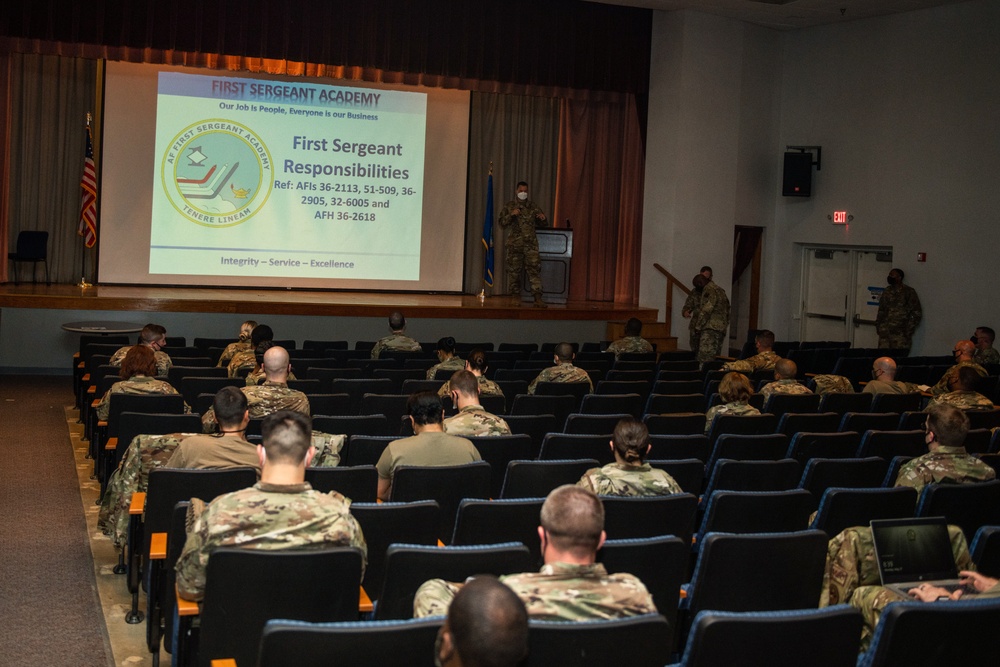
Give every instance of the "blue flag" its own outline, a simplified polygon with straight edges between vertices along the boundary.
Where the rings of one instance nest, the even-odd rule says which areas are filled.
[[[494,283],[494,254],[493,231],[494,204],[493,203],[493,182],[492,173],[488,176],[485,217],[483,227],[482,241],[485,251],[485,258],[484,273],[483,277],[485,285],[492,287]]]

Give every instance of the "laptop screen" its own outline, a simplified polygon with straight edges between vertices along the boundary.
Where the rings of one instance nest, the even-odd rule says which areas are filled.
[[[877,561],[883,585],[956,578],[958,575],[944,516],[922,518],[881,520],[871,520],[871,526]]]

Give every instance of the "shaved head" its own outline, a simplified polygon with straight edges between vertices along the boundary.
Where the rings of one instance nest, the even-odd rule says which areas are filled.
[[[269,380],[277,380],[277,376],[281,376],[283,381],[287,377],[289,362],[289,355],[285,348],[278,346],[272,346],[264,353],[263,360],[263,367],[265,374]]]
[[[887,380],[893,380],[896,373],[896,363],[891,357],[879,357],[873,364],[873,370],[877,371],[881,371]]]
[[[972,355],[974,354],[975,348],[974,344],[970,340],[965,339],[957,341],[953,349],[955,352],[959,353],[963,359],[967,358],[971,359]]]
[[[794,379],[797,375],[797,366],[793,360],[783,358],[777,361],[775,367],[775,374],[781,379]]]

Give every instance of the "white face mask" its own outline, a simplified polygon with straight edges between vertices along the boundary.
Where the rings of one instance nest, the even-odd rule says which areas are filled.
[[[516,196],[519,200],[523,201],[527,200],[528,196],[528,194],[529,193],[521,191],[523,192],[518,192]]]

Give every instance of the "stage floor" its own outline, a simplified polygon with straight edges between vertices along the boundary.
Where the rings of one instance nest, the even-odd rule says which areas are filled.
[[[93,285],[84,289],[76,285],[12,284],[0,285],[0,308],[137,312],[248,313],[319,316],[384,317],[396,310],[402,311],[409,317],[472,319],[623,321],[635,316],[644,322],[656,322],[657,310],[628,304],[592,301],[571,301],[565,304],[550,304],[544,309],[508,296],[487,296],[481,303],[477,296],[460,294],[364,292],[303,290],[122,286]]]

